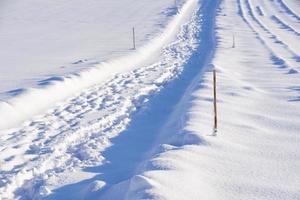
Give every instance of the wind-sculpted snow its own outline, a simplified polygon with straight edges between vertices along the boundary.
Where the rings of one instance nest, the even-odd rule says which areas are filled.
[[[295,0],[189,0],[178,10],[174,8],[168,11],[169,16],[175,15],[163,33],[148,44],[129,55],[94,67],[79,74],[66,77],[54,76],[48,80],[40,81],[44,87],[27,91],[12,90],[13,99],[0,103],[0,111],[2,131],[0,137],[0,199],[47,200],[119,199],[222,200],[260,199],[269,200],[300,200],[300,162],[299,140],[300,120],[300,50],[299,1]],[[212,62],[217,70],[218,127],[217,136],[213,136],[212,87]],[[74,64],[81,64],[87,61],[81,60]]]
[[[300,39],[294,32],[282,27],[278,28],[277,20],[272,19],[274,15],[279,16],[278,11],[279,1],[231,0],[225,0],[220,4],[220,8],[216,17],[216,36],[218,40],[215,55],[212,60],[217,72],[217,88],[218,128],[217,135],[213,137],[213,85],[211,68],[195,81],[191,82],[191,89],[186,92],[160,134],[168,136],[161,138],[151,156],[144,163],[135,175],[129,181],[128,199],[166,199],[179,200],[183,199],[230,200],[251,199],[278,200],[286,199],[293,200],[300,199],[300,184],[299,141],[300,120],[299,87],[300,83],[299,70],[299,62],[292,54],[300,55],[297,45]],[[291,13],[286,12],[280,14],[280,19],[284,19],[288,25],[298,25],[289,22]],[[233,46],[233,34],[236,42]],[[282,34],[291,36],[282,38]],[[285,3],[294,1],[283,0]],[[261,12],[256,12],[259,6]]]
[[[292,0],[288,1],[284,0],[275,0],[275,1],[279,6],[282,11],[287,14],[298,20],[299,23],[300,20],[299,13],[296,12],[299,12],[299,1]],[[291,5],[288,5],[289,4]]]
[[[119,1],[105,0],[94,1],[78,0],[59,0],[59,2],[51,0],[35,1],[37,0],[15,1],[7,1],[1,1],[0,23],[1,25],[0,34],[0,53],[1,57],[0,74],[0,98],[5,99],[10,98],[16,90],[40,87],[39,81],[54,76],[66,76],[72,73],[76,73],[94,66],[98,63],[104,62],[121,57],[133,51],[132,47],[132,27],[135,27],[136,33],[136,45],[138,48],[146,44],[160,34],[173,17],[174,11],[174,0],[157,1],[155,4],[148,0],[123,0]],[[177,6],[180,7],[187,0],[177,0]]]
[[[153,62],[153,58],[159,57],[161,48],[171,42],[183,21],[189,16],[188,12],[194,3],[194,1],[188,1],[180,10],[180,14],[170,22],[163,32],[144,46],[141,47],[127,55],[120,58],[94,65],[93,67],[76,74],[72,74],[62,77],[52,77],[53,80],[44,87],[40,88],[28,88],[27,91],[17,96],[6,101],[0,101],[0,117],[5,116],[6,120],[4,121],[0,121],[0,129],[10,128],[27,119],[34,115],[35,115],[46,109],[54,106],[56,102],[62,101],[77,92],[79,92],[83,89],[101,83],[119,73],[127,72]]]
[[[197,43],[195,36],[199,28],[193,20],[179,28],[193,10],[195,6],[195,1],[191,0],[183,7],[163,35],[135,54],[120,60],[102,66],[81,74],[79,78],[74,77],[64,80],[57,79],[58,83],[46,90],[47,95],[30,101],[36,102],[44,101],[61,91],[68,93],[80,90],[92,84],[96,78],[103,78],[103,73],[111,73],[107,81],[101,84],[89,87],[71,98],[43,114],[25,122],[22,127],[4,131],[0,138],[1,147],[0,156],[2,160],[0,177],[1,177],[0,195],[2,199],[20,198],[25,199],[39,199],[50,194],[45,183],[48,179],[59,176],[60,173],[82,167],[101,165],[106,160],[100,153],[111,145],[110,139],[117,136],[120,132],[124,130],[130,121],[131,115],[147,102],[149,97],[160,90],[167,83],[178,76],[183,69],[183,65],[187,60]],[[161,59],[153,64],[138,68],[138,62],[159,50],[164,42],[168,42],[170,37],[175,34],[177,30],[181,30],[175,40],[163,48]],[[30,105],[28,98],[36,97],[34,91],[21,99],[24,106],[24,101]],[[12,105],[17,110],[21,104],[18,102]],[[31,110],[38,105],[33,105],[24,109]],[[44,95],[44,90],[35,92],[39,95]]]
[[[262,19],[266,17],[261,17],[261,19],[254,14],[255,13],[249,1],[245,0],[237,0],[237,5],[239,10],[238,12],[242,18],[257,35],[260,41],[270,50],[273,63],[281,67],[285,67],[289,68],[291,72],[297,73],[300,68],[299,52],[299,48],[294,41],[297,41],[299,38],[299,36],[292,33],[283,29],[278,26],[278,20],[274,20],[274,17],[270,16],[266,19]],[[283,31],[285,35],[284,41],[279,39]],[[293,46],[294,50],[292,50],[290,46]],[[274,6],[277,4],[273,4],[270,6]],[[271,29],[265,25],[272,27]],[[276,34],[272,32],[276,32]]]

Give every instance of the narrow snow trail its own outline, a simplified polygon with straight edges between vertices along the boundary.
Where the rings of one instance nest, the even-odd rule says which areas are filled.
[[[192,4],[191,1],[182,0],[178,2],[177,7],[170,7],[166,10],[161,10],[167,14],[170,22],[166,25],[164,25],[164,29],[150,41],[142,46],[139,46],[136,50],[125,53],[120,57],[102,62],[85,60],[74,63],[74,65],[78,65],[87,68],[62,76],[59,73],[48,78],[38,82],[36,87],[22,88],[12,91],[11,92],[11,98],[0,100],[0,117],[6,120],[0,120],[0,130],[16,127],[26,120],[30,119],[32,116],[40,114],[46,110],[54,107],[57,103],[72,97],[76,93],[78,93],[85,89],[97,85],[102,84],[109,79],[113,78],[117,74],[129,72],[144,66],[150,65],[160,59],[161,55],[161,49],[173,41],[180,26],[186,19],[189,15],[188,11]],[[182,9],[184,10],[177,16],[177,9]]]
[[[300,142],[300,101],[299,94],[300,78],[296,60],[292,62],[286,55],[278,52],[287,52],[284,45],[275,43],[269,36],[268,30],[259,25],[250,14],[255,12],[255,7],[247,7],[247,1],[241,0],[226,0],[221,3],[217,17],[216,26],[218,42],[215,55],[212,62],[217,68],[217,90],[219,123],[217,137],[213,137],[212,73],[209,69],[184,96],[166,124],[165,128],[159,133],[162,137],[151,157],[141,167],[138,174],[131,179],[128,193],[129,199],[182,199],[231,200],[250,199],[279,200],[285,199],[294,200],[300,199],[300,150],[299,146]],[[264,7],[267,1],[256,1],[261,10],[268,12]],[[235,48],[232,48],[232,28],[235,32]],[[299,43],[300,39],[296,38],[289,42]],[[278,62],[279,55],[282,60]]]
[[[0,189],[1,199],[40,199],[49,195],[49,188],[54,189],[61,185],[70,183],[75,180],[64,180],[60,177],[66,178],[68,173],[81,168],[98,166],[107,162],[101,153],[112,145],[111,140],[124,130],[131,120],[132,114],[148,101],[149,97],[161,90],[166,84],[181,74],[183,67],[197,47],[197,34],[199,30],[199,23],[195,16],[195,11],[198,6],[197,1],[190,0],[179,10],[179,14],[175,18],[175,27],[169,27],[172,34],[179,30],[175,40],[162,49],[158,61],[144,67],[135,67],[130,72],[117,73],[110,79],[103,83],[86,89],[52,109],[24,123],[21,128],[3,130],[0,136],[0,157],[1,161],[0,176],[1,180]],[[84,198],[75,192],[68,194],[64,193],[62,199],[79,199]],[[96,174],[80,172],[76,174],[84,174],[82,178]],[[54,196],[50,198],[58,199]],[[145,53],[144,57],[149,54]]]
[[[7,129],[6,124],[1,121],[0,150],[0,200],[20,199],[24,200],[39,199],[57,200],[108,199],[161,199],[180,200],[185,199],[226,200],[253,199],[280,200],[284,199],[295,200],[300,199],[300,161],[299,137],[300,123],[300,83],[299,14],[298,2],[294,0],[210,0],[188,0],[178,12],[162,36],[155,39],[152,43],[133,54],[89,70],[79,76],[57,80],[46,90],[35,90],[17,100],[0,104],[0,114],[8,113],[7,118],[12,119],[10,127],[36,113],[41,114],[23,123],[19,128]],[[218,104],[219,118],[218,137],[212,137],[212,87],[210,62],[216,65],[218,77]],[[25,108],[23,103],[32,102]],[[51,107],[46,113],[39,112]],[[39,101],[45,103],[35,105]],[[68,100],[60,101],[70,96]],[[233,36],[235,44],[233,49]]]
[[[184,70],[180,77],[174,81],[161,91],[160,94],[150,101],[145,112],[135,118],[136,123],[128,129],[128,134],[134,142],[127,142],[131,145],[135,146],[148,145],[148,149],[144,149],[143,157],[136,162],[134,170],[130,175],[110,187],[101,194],[99,199],[155,199],[156,193],[154,196],[145,192],[145,190],[151,187],[152,183],[143,177],[138,175],[143,171],[145,166],[149,169],[155,169],[155,165],[148,165],[147,161],[154,153],[163,152],[169,147],[160,144],[167,139],[172,138],[174,143],[180,146],[189,143],[199,142],[194,140],[193,135],[186,133],[181,133],[180,130],[182,123],[185,120],[180,119],[171,125],[174,131],[169,134],[162,134],[163,130],[170,128],[168,122],[170,118],[174,119],[184,113],[186,106],[181,103],[191,91],[201,76],[213,56],[215,44],[214,31],[214,25],[216,10],[220,1],[199,1],[199,9],[194,17],[193,23],[189,25],[196,26],[200,26],[199,32],[194,36],[196,40],[197,48],[190,57],[188,62],[184,64]],[[112,165],[107,165],[108,168],[115,167],[121,167],[112,170],[113,173],[120,172],[117,176],[127,172],[122,170],[124,163],[114,166],[112,162]],[[126,147],[120,147],[116,146],[111,148],[111,153],[116,152],[119,156],[121,150],[126,151]],[[182,199],[190,199],[191,195],[183,193],[177,194],[177,198]],[[141,148],[133,148],[135,151],[128,151],[133,154]],[[139,122],[146,128],[140,128]],[[155,138],[148,139],[150,134]],[[115,175],[114,173],[109,179],[113,178]],[[139,136],[141,133],[147,136]],[[125,157],[130,159],[131,155]],[[172,135],[179,131],[179,134]],[[116,157],[113,161],[120,158]],[[100,174],[103,171],[99,170]]]

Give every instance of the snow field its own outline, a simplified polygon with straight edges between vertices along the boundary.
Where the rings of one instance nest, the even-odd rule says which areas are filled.
[[[180,17],[173,19],[163,32],[144,46],[129,54],[120,58],[98,64],[91,68],[84,70],[77,74],[70,74],[64,77],[53,77],[45,81],[45,86],[41,88],[29,88],[27,91],[5,101],[0,101],[0,116],[5,116],[6,120],[0,122],[0,130],[3,129],[11,128],[19,124],[23,121],[51,107],[55,106],[55,103],[59,102],[69,97],[75,93],[79,92],[85,88],[90,87],[96,84],[100,84],[117,74],[118,74],[130,71],[155,61],[152,60],[160,55],[160,49],[171,41],[175,37],[174,33],[178,31],[179,26],[185,19],[188,15],[187,12],[192,5],[192,1],[188,1],[181,11]]]
[[[96,67],[68,77],[56,77],[44,88],[31,90],[8,101],[0,105],[0,114],[11,115],[12,119],[9,124],[1,124],[2,132],[0,136],[0,199],[73,199],[165,199],[180,200],[184,199],[229,200],[249,199],[280,200],[284,199],[295,200],[300,199],[300,165],[299,132],[300,128],[299,47],[299,8],[297,0],[226,0],[222,1],[188,0],[166,28],[165,32],[137,51],[119,59],[100,64]],[[217,89],[219,125],[217,136],[213,136],[212,73],[210,63],[215,64],[217,71]],[[233,35],[235,39],[235,48],[232,48]],[[16,125],[25,119],[21,126]]]
[[[153,38],[161,33],[172,17],[174,13],[174,0],[159,1],[153,4],[151,0],[142,0],[138,1],[132,0],[113,1],[109,0],[93,1],[73,0],[71,4],[68,0],[53,1],[49,0],[43,1],[29,0],[25,1],[16,1],[2,0],[0,11],[0,39],[1,45],[0,49],[1,55],[0,78],[1,82],[0,89],[0,96],[2,100],[23,92],[28,88],[42,87],[45,81],[40,85],[40,81],[54,77],[61,76],[66,76],[71,73],[77,73],[84,69],[92,67],[96,64],[117,58],[126,55],[132,51],[132,27],[134,26],[136,30],[136,39],[137,47],[143,46]],[[178,6],[185,2],[180,0]]]
[[[270,18],[282,8],[278,1],[264,1],[228,0],[221,3],[217,17],[217,34],[218,41],[215,56],[212,61],[217,69],[218,102],[219,124],[217,137],[211,136],[213,129],[212,80],[212,73],[209,69],[198,82],[190,87],[194,88],[182,98],[180,115],[175,111],[168,124],[161,134],[171,136],[176,140],[186,141],[180,144],[171,138],[159,141],[156,151],[136,176],[131,179],[132,188],[129,192],[129,199],[198,199],[214,200],[243,199],[299,199],[300,176],[299,147],[300,114],[299,93],[299,62],[290,55],[291,51],[290,47],[299,42],[299,38],[287,41],[291,38],[285,38],[283,42],[275,42],[273,38],[279,38],[278,34],[295,35],[292,31],[285,29],[275,29],[276,21],[264,20],[274,24],[262,25],[260,21],[254,19],[255,6],[249,6],[254,2]],[[296,17],[290,13],[281,13],[287,19]],[[235,32],[236,47],[232,49],[232,37]],[[266,5],[273,6],[272,10],[266,9]],[[270,37],[271,30],[275,36]],[[300,52],[295,50],[295,55]],[[184,106],[186,111],[182,112]]]
[[[45,99],[54,96],[50,93],[57,94],[61,91],[77,91],[92,84],[92,78],[99,78],[104,72],[108,74],[105,81],[101,84],[96,85],[84,90],[68,100],[40,115],[28,120],[19,128],[4,130],[0,138],[1,147],[0,156],[2,161],[1,170],[1,181],[0,193],[2,199],[41,199],[50,194],[51,190],[59,186],[58,182],[50,188],[47,180],[53,183],[53,179],[59,179],[63,172],[75,171],[81,167],[96,166],[105,163],[105,159],[100,153],[111,145],[110,139],[116,136],[125,129],[130,120],[132,114],[144,104],[152,94],[156,93],[168,82],[173,79],[181,73],[183,64],[189,57],[196,44],[194,35],[198,30],[195,23],[181,25],[189,19],[196,5],[196,1],[190,0],[180,10],[168,27],[165,33],[150,44],[132,55],[91,70],[83,73],[78,77],[73,77],[62,81],[50,86],[46,89],[41,89],[18,98],[22,98],[22,105],[37,94],[36,100],[43,103]],[[144,67],[138,67],[140,62],[156,51],[161,51],[162,55],[159,61]],[[160,49],[165,43],[170,42],[171,38],[177,38],[161,50]],[[33,107],[27,107],[31,115]],[[16,100],[13,105],[19,105]],[[176,35],[177,30],[181,32]],[[84,174],[79,171],[78,174]]]

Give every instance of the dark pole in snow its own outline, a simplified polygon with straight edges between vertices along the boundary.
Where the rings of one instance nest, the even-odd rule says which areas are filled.
[[[232,48],[235,48],[235,34],[233,32],[233,37],[232,40],[233,38]]]
[[[135,38],[135,28],[133,26],[132,30],[133,38],[133,49],[135,50],[136,49]]]
[[[177,1],[178,0],[174,0],[174,10],[176,13],[174,14],[178,14],[179,10],[178,12]]]
[[[214,101],[214,133],[212,134],[216,135],[217,129],[217,101],[216,97],[217,99],[216,94],[216,69],[213,69],[213,85]]]

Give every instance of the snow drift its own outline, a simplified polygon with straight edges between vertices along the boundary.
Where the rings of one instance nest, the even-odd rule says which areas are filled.
[[[67,98],[71,95],[95,84],[100,84],[108,78],[120,73],[132,70],[150,61],[152,57],[158,56],[162,47],[172,39],[180,27],[180,26],[190,14],[190,10],[195,4],[197,0],[189,0],[178,10],[178,14],[173,18],[162,33],[146,45],[127,55],[120,58],[96,65],[95,67],[83,71],[78,74],[73,74],[62,77],[52,77],[53,81],[50,81],[47,85],[42,88],[30,88],[19,95],[0,103],[0,117],[5,120],[0,120],[0,129],[5,129],[13,127],[17,124],[37,114],[54,105],[54,104]]]

